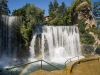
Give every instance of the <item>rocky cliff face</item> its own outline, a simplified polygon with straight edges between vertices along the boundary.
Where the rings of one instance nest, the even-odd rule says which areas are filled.
[[[85,1],[81,3],[73,9],[73,15],[72,13],[73,19],[74,24],[77,24],[79,18],[80,19],[85,19],[86,20],[85,24],[86,22],[86,29],[88,29],[90,27],[97,27],[94,19],[92,15],[92,11],[91,6],[90,7],[87,1]]]
[[[85,23],[86,25],[85,30],[89,29],[90,28],[97,28],[97,27],[96,23],[92,14],[92,10],[91,3],[88,2],[88,0],[84,0],[83,2],[79,1],[81,2],[77,2],[72,5],[72,21],[74,25],[77,25],[78,23],[78,19],[85,19],[86,20]],[[94,37],[95,41],[94,45],[100,45],[100,38],[99,40],[98,34],[96,34],[93,32],[89,32],[89,34],[90,34]]]

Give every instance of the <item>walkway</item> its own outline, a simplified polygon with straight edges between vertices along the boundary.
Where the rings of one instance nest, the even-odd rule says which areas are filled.
[[[28,74],[29,75],[66,75],[66,71],[65,70],[61,70],[49,71],[51,72],[43,70],[39,70],[37,71],[36,71],[32,73]]]
[[[66,69],[67,73],[66,71],[67,75],[100,75],[100,57],[91,57],[89,58],[84,58],[74,61],[69,64],[68,65],[66,68]]]
[[[81,63],[74,67],[72,71],[71,75],[100,75],[100,61],[96,60],[92,60],[94,61],[89,61]]]

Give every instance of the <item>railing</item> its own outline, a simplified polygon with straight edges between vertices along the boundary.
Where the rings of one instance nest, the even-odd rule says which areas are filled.
[[[69,60],[71,63],[71,59],[78,57],[78,61],[80,56],[76,56],[74,57],[73,57],[69,59],[65,62],[65,68],[67,65],[66,64]]]
[[[43,60],[39,60],[37,61],[36,61],[24,64],[17,65],[9,68],[2,69],[0,70],[0,74],[5,71],[8,70],[9,70],[23,66],[34,63],[39,62],[41,62],[40,66],[40,69],[43,69],[42,65],[43,67],[43,63],[42,62],[44,62],[58,70],[61,70],[59,68]]]

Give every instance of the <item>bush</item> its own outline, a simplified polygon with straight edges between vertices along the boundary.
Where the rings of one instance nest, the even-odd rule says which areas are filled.
[[[85,32],[82,36],[81,34],[81,42],[84,44],[94,44],[95,41],[93,36],[88,33]]]
[[[98,35],[98,38],[100,38],[100,30],[96,28],[90,28],[89,31],[93,32],[93,33]]]

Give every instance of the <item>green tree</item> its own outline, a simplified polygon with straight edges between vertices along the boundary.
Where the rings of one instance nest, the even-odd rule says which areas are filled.
[[[63,16],[63,14],[64,14],[66,10],[66,6],[64,2],[62,2],[61,7],[60,5],[58,11],[59,15]]]
[[[21,32],[26,45],[30,45],[29,44],[31,40],[32,32],[33,27],[39,24],[43,24],[44,20],[44,10],[41,9],[37,7],[33,4],[27,4],[21,8],[17,10],[14,10],[12,15],[17,16],[22,16],[23,22],[22,26],[21,27]]]
[[[49,17],[50,15],[49,21],[49,25],[57,25],[58,20],[57,22],[58,18],[57,20],[57,13],[59,4],[58,4],[57,0],[54,0],[53,4],[51,1],[49,5],[49,11],[48,9],[49,13]]]
[[[49,10],[48,10],[50,14],[51,10],[52,12],[54,8],[53,7],[53,3],[51,1],[49,5],[48,4],[49,8]]]
[[[25,17],[24,26],[25,24],[24,28],[25,27],[23,32],[23,36],[26,42],[26,44],[29,44],[29,42],[31,39],[30,38],[32,35],[32,30],[33,26],[37,25],[38,24],[42,24],[44,20],[44,11],[32,4],[33,5],[28,4],[27,6],[26,4],[25,11],[26,12]]]
[[[56,1],[58,0],[55,0],[54,3],[50,2],[49,7],[49,14],[50,18],[49,19],[49,25],[66,25],[66,20],[65,13],[67,9],[67,8],[64,2],[61,2],[63,3],[59,6],[58,2]]]
[[[11,14],[10,13],[10,11],[7,4],[9,2],[6,0],[0,0],[0,14],[7,15]]]
[[[69,7],[67,7],[67,9],[64,14],[64,19],[65,25],[72,25],[72,19],[71,8]]]
[[[54,0],[53,6],[54,8],[54,10],[58,8],[59,6],[58,2],[56,1],[58,0]]]

